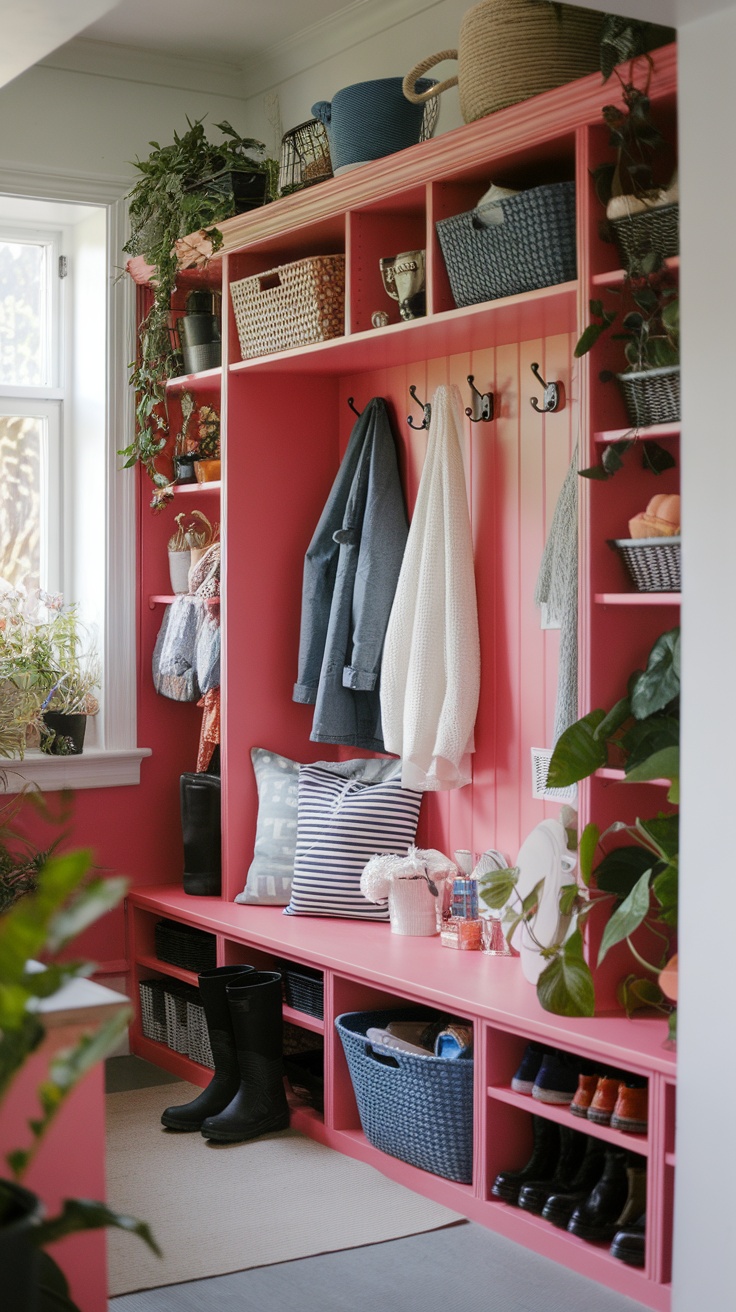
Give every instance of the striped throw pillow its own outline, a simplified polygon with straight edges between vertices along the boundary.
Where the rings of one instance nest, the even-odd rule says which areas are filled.
[[[372,855],[405,851],[414,842],[422,797],[421,793],[402,789],[399,777],[376,783],[342,779],[316,765],[303,765],[299,772],[297,837],[291,899],[284,914],[344,917],[372,920],[388,920],[388,909],[369,902],[360,891],[360,879],[363,868]]]

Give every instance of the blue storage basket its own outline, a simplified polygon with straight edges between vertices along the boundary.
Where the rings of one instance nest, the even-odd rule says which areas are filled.
[[[335,1025],[343,1045],[356,1097],[362,1128],[370,1143],[384,1152],[437,1175],[463,1183],[472,1183],[473,1133],[473,1060],[425,1057],[397,1050],[377,1054],[366,1037],[366,1031],[373,1026],[384,1028],[390,1020],[416,1019],[418,1012],[414,1009],[347,1013],[336,1018]]]

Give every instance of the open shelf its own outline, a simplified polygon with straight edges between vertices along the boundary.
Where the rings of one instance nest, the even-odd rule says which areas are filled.
[[[681,594],[672,592],[650,593],[635,593],[594,593],[594,600],[597,605],[636,606],[680,606]]]
[[[175,496],[198,494],[204,492],[216,492],[220,494],[222,486],[221,480],[213,480],[204,482],[195,481],[191,483],[175,484],[173,490]]]
[[[157,605],[168,605],[184,597],[189,597],[197,594],[181,593],[176,594],[155,594],[149,595],[148,602],[150,609],[154,609]],[[204,599],[207,605],[212,607],[216,607],[220,605],[221,598],[218,596]]]
[[[137,955],[136,960],[139,966],[171,977],[196,987],[198,986],[198,977],[196,973],[161,960],[154,956],[145,953]]]
[[[616,782],[626,781],[627,777],[623,769],[615,769],[607,767],[603,767],[595,771],[594,778]],[[669,788],[672,781],[662,778],[657,779],[638,781],[642,783],[656,786]]]
[[[627,1134],[572,1115],[568,1106],[557,1106],[545,1103],[526,1095],[522,1095],[509,1088],[497,1086],[490,1086],[487,1091],[488,1097],[531,1114],[606,1141],[617,1147],[624,1148],[645,1157],[649,1155],[650,1149],[646,1134]]]
[[[594,442],[606,445],[635,438],[640,441],[657,440],[655,441],[671,440],[680,436],[681,430],[681,423],[674,423],[654,425],[643,428],[629,427],[597,432],[593,434]]]
[[[628,275],[624,269],[620,268],[606,272],[597,273],[590,279],[593,286],[609,286],[614,287],[623,284]],[[679,272],[680,264],[680,256],[668,257],[664,262],[664,268],[672,272]]]

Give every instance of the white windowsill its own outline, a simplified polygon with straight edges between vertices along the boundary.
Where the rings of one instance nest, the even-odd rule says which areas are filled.
[[[5,792],[18,792],[24,783],[34,783],[44,791],[57,791],[64,789],[104,788],[140,784],[140,761],[151,754],[150,748],[138,748],[107,750],[99,748],[91,748],[76,756],[58,757],[43,754],[39,751],[28,751],[23,760],[0,760],[0,776],[6,776]]]

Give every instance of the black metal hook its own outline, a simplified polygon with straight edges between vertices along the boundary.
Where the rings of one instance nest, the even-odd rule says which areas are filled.
[[[354,401],[354,397],[350,396],[348,399],[348,405],[358,418],[361,417],[361,412],[357,408]]]
[[[535,397],[531,397],[531,405],[538,413],[551,413],[562,409],[564,405],[564,386],[559,380],[547,384],[539,372],[539,363],[531,363],[532,371],[544,390],[543,402],[540,407]]]
[[[480,393],[474,384],[474,375],[467,375],[467,381],[471,388],[472,396],[472,406],[465,408],[465,414],[470,418],[471,422],[488,422],[494,419],[494,396],[493,392]]]
[[[419,431],[429,428],[431,420],[431,404],[427,403],[422,403],[416,395],[416,389],[415,385],[410,385],[409,392],[413,399],[423,410],[423,420],[421,424],[415,424],[411,416],[407,416],[407,422],[412,429]]]

